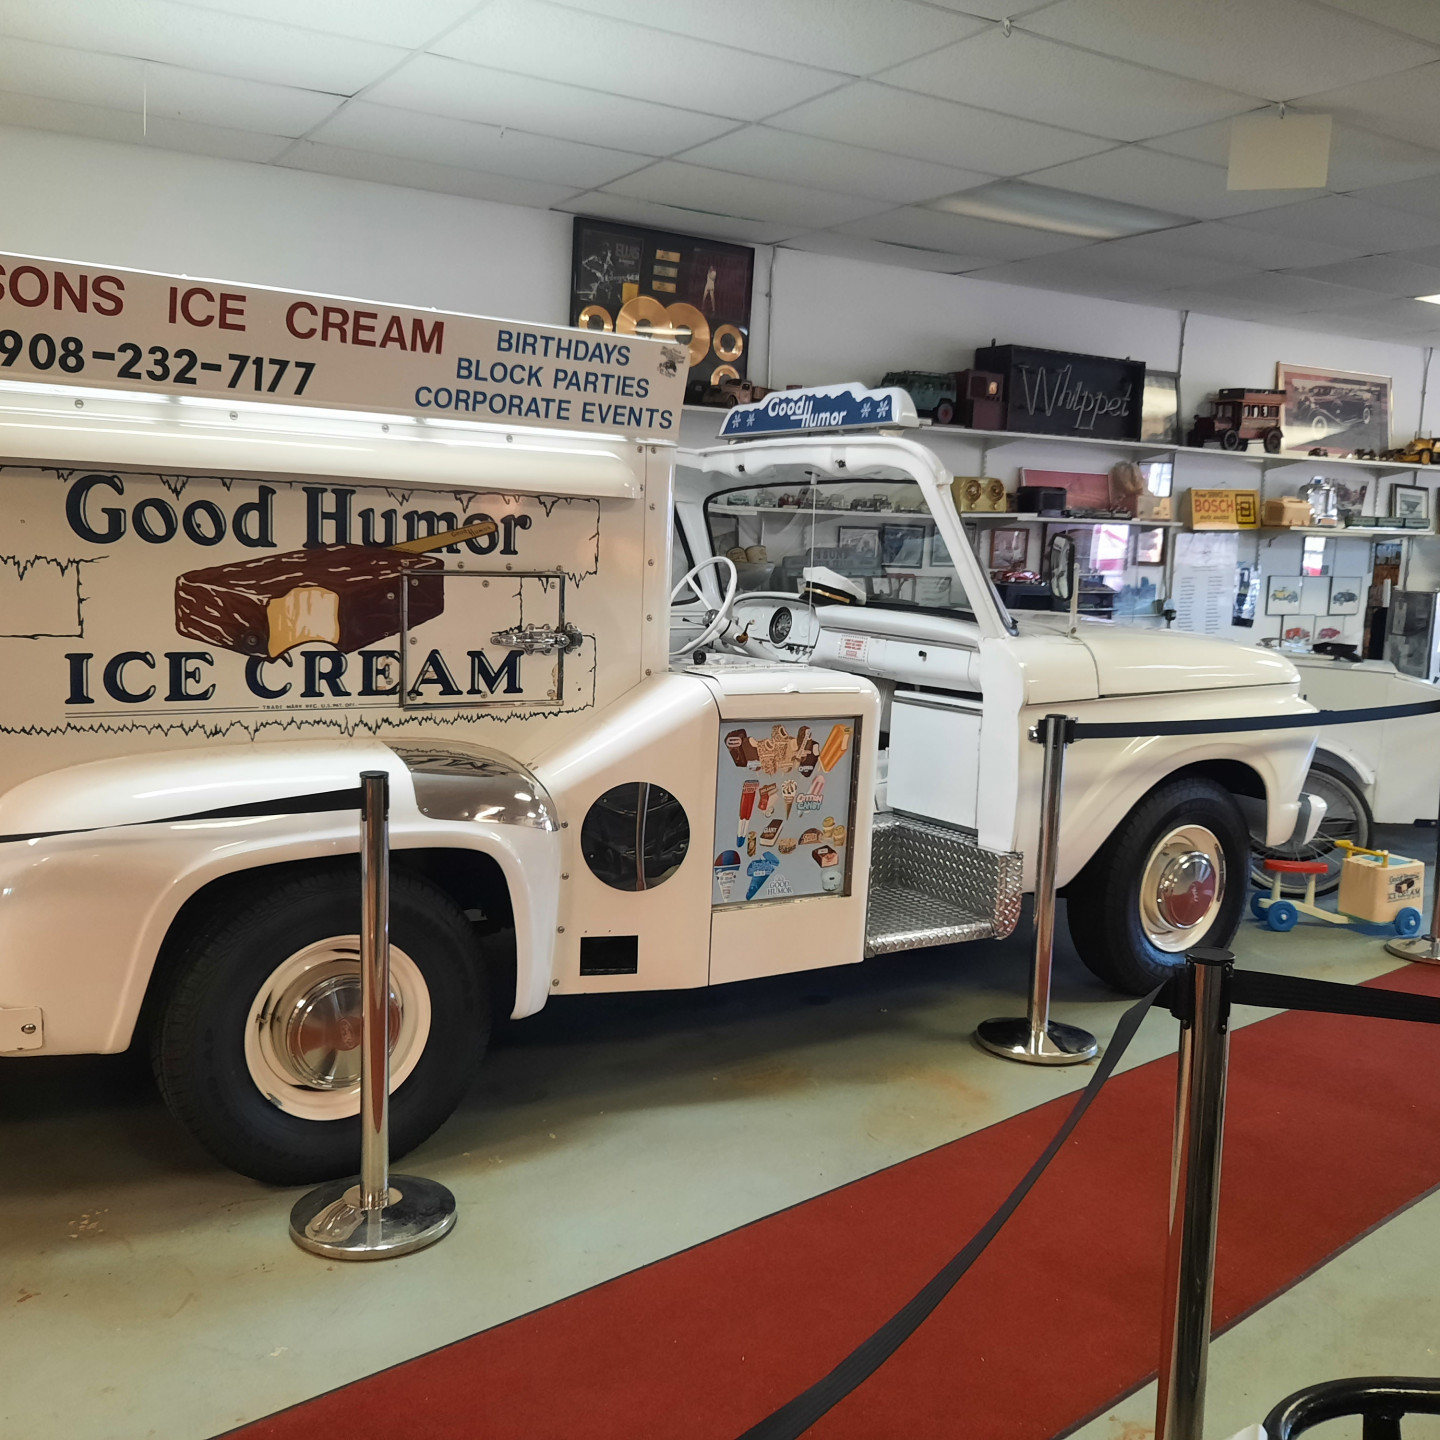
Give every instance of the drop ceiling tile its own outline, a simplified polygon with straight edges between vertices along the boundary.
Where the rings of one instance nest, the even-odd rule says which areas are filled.
[[[303,88],[350,94],[377,78],[405,56],[402,49],[194,7],[169,0],[107,0],[98,6],[89,0],[0,0],[0,34],[83,50],[96,51]]]
[[[1413,182],[1390,185],[1379,185],[1349,192],[1357,200],[1440,220],[1440,176],[1433,175]],[[1440,236],[1440,225],[1436,233]]]
[[[0,124],[61,132],[160,149],[263,163],[272,161],[292,143],[290,138],[151,116],[145,126],[138,112],[0,91]]]
[[[1362,202],[1348,196],[1330,195],[1321,198],[1232,218],[1231,223],[1240,227],[1305,238],[1318,237],[1328,243],[1359,247],[1359,253],[1381,253],[1413,248],[1435,242],[1435,222],[1421,217]]]
[[[1219,288],[1203,285],[1187,287],[1198,294],[1221,294],[1226,301],[1243,305],[1252,302],[1299,313],[1310,311],[1341,311],[1374,307],[1377,298],[1374,293],[1350,287],[1325,283],[1287,274],[1270,272],[1229,281]]]
[[[985,256],[997,260],[1021,259],[1081,247],[1091,242],[1085,239],[910,206],[836,227],[846,233],[893,243],[916,245],[960,254]]]
[[[1321,191],[1227,191],[1225,169],[1131,145],[1026,175],[1029,181],[1203,219],[1219,219],[1254,210],[1266,209],[1325,193]]]
[[[1427,148],[1336,121],[1332,128],[1330,167],[1326,189],[1344,192],[1384,183],[1399,183],[1440,173],[1440,148]],[[1147,140],[1146,147],[1222,166],[1228,166],[1230,126],[1229,120]],[[1440,147],[1440,132],[1434,140]]]
[[[853,75],[864,75],[989,28],[985,20],[906,0],[888,0],[881,6],[870,0],[728,0],[722,5],[710,0],[568,0],[576,8],[722,45],[753,48],[761,53]]]
[[[986,183],[993,176],[905,158],[764,126],[749,126],[677,156],[685,161],[793,184],[804,184],[903,204],[933,199]]]
[[[651,226],[692,236],[724,239],[753,244],[779,243],[804,230],[803,226],[757,221],[734,216],[675,207],[599,191],[591,191],[554,207],[569,213]]]
[[[966,272],[966,278],[984,280],[1140,304],[1152,291],[1135,279],[1131,280],[1089,267],[1073,264],[1069,255],[1039,257],[978,268]]]
[[[1265,270],[1326,263],[1353,257],[1363,253],[1363,247],[1346,248],[1305,238],[1273,235],[1241,228],[1222,222],[1205,222],[1198,224],[1128,238],[1124,244],[1144,247],[1153,253],[1192,256],[1232,263],[1247,268]]]
[[[1007,18],[1015,18],[1051,4],[1055,0],[933,0],[937,5],[1000,22]]]
[[[1134,140],[1254,109],[1254,97],[1164,74],[1014,30],[1008,37],[993,26],[982,34],[878,74],[882,82],[1020,117],[1119,140]]]
[[[493,0],[434,45],[438,53],[499,69],[585,86],[683,108],[698,104],[738,119],[758,119],[786,101],[814,96],[840,83],[840,77],[830,72],[553,5],[540,0]]]
[[[737,128],[735,120],[478,66],[436,55],[418,54],[365,93],[365,101],[453,118],[519,128],[535,133],[654,155],[667,155]]]
[[[319,143],[583,189],[599,185],[647,163],[644,157],[511,130],[352,101],[310,136]]]
[[[980,257],[968,257],[911,246],[896,245],[831,231],[818,231],[792,237],[784,242],[785,248],[875,263],[942,273],[958,273],[992,263]]]
[[[1440,44],[1440,8],[1431,0],[1326,0],[1331,6],[1348,11],[1363,18],[1435,43]]]
[[[306,0],[302,8],[292,0],[183,0],[186,4],[205,10],[227,12],[282,24],[303,23],[307,28],[409,49],[421,46],[473,11],[481,0],[404,0],[404,4],[389,0]]]
[[[710,210],[754,220],[791,223],[811,231],[888,210],[888,201],[863,198],[666,160],[625,177],[605,187],[609,193],[695,210]]]
[[[472,169],[361,151],[303,140],[292,146],[277,163],[288,168],[503,203],[545,209],[575,195],[576,187],[480,172]]]
[[[1397,257],[1412,263],[1430,266],[1440,266],[1440,244],[1429,246],[1419,247],[1396,252]]]
[[[1061,163],[1111,147],[1112,142],[862,80],[774,115],[768,123],[775,127],[936,163],[1006,176]]]
[[[1412,297],[1423,294],[1440,294],[1440,266],[1428,266],[1411,262],[1403,255],[1375,255],[1314,267],[1298,267],[1287,272],[1318,280],[1374,291],[1377,296]]]
[[[1375,323],[1388,325],[1400,333],[1413,333],[1434,328],[1440,315],[1440,307],[1411,298],[1382,300],[1375,304],[1359,308],[1355,313]]]
[[[1380,79],[1371,79],[1305,96],[1306,110],[1329,111],[1339,122],[1355,125],[1425,147],[1435,146],[1440,139],[1440,62],[1420,65],[1420,60],[1432,58],[1428,52],[1416,56],[1416,68]]]
[[[1297,0],[1206,0],[1202,3],[1157,3],[1153,0],[1060,0],[1055,4],[1022,20],[1025,29],[1166,71],[1273,100],[1297,98],[1322,89],[1399,71],[1440,56],[1440,49],[1431,49],[1346,14]]]
[[[1154,289],[1171,288],[1181,284],[1210,285],[1256,275],[1257,267],[1195,255],[1180,256],[1170,247],[1157,247],[1149,243],[1158,237],[1152,234],[1129,237],[1097,244],[1059,257],[1080,271],[1090,270],[1097,276],[1111,275],[1118,280],[1128,279],[1137,287]]]
[[[97,105],[162,118],[263,133],[300,136],[334,112],[344,100],[336,95],[194,71],[175,66],[151,64],[119,56],[88,53],[13,38],[0,45],[0,89],[89,105]]]

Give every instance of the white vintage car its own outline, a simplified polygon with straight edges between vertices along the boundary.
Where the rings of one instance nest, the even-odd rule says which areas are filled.
[[[462,1096],[486,1047],[492,1007],[528,1017],[552,995],[705,986],[1010,933],[1030,885],[1040,757],[1029,730],[1047,712],[1135,721],[1306,713],[1293,666],[1279,654],[1190,637],[1005,612],[972,554],[935,455],[903,437],[904,399],[849,390],[883,427],[864,434],[750,440],[686,455],[615,418],[568,431],[453,419],[443,426],[258,405],[214,412],[109,393],[73,401],[59,378],[0,393],[0,505],[9,563],[0,724],[0,1051],[14,1057],[119,1051],[142,1041],[174,1114],[224,1163],[271,1182],[296,1183],[354,1170],[358,1103],[357,823],[354,814],[303,813],[302,796],[354,786],[361,770],[385,769],[392,785],[392,1142],[400,1154],[434,1131]],[[1305,727],[1272,733],[1080,743],[1070,755],[1058,863],[1076,943],[1094,972],[1126,992],[1147,988],[1193,944],[1230,938],[1245,899],[1250,837],[1279,846],[1295,833],[1315,734]],[[848,423],[835,392],[762,401],[799,427]],[[693,566],[702,598],[670,604],[671,584]],[[258,803],[294,801],[295,813],[250,813]],[[582,332],[543,331],[560,347]]]

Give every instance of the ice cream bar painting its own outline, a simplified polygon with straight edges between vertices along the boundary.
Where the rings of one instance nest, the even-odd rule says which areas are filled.
[[[810,720],[750,721],[722,726],[717,783],[712,903],[719,907],[849,893],[849,835],[853,833],[853,779],[857,721],[850,717],[828,717]]]

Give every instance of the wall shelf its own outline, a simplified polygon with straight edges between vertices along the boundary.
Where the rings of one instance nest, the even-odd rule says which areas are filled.
[[[1074,517],[1039,515],[1028,512],[989,512],[959,511],[961,523],[990,522],[1009,524],[1047,524],[1071,527],[1113,525],[1131,525],[1149,528],[1179,528],[1183,522],[1174,520],[1142,519],[1133,516],[1119,517]]]

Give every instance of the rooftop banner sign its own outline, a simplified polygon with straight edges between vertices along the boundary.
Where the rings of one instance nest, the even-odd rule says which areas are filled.
[[[253,286],[0,253],[0,379],[482,422],[518,427],[614,432],[637,438],[678,438],[688,357],[686,346],[639,336],[589,332]]]
[[[758,402],[736,406],[728,412],[718,435],[724,439],[741,439],[829,431],[868,429],[884,426],[917,426],[919,421],[912,397],[900,388],[870,389],[856,382],[820,387],[774,391]]]

